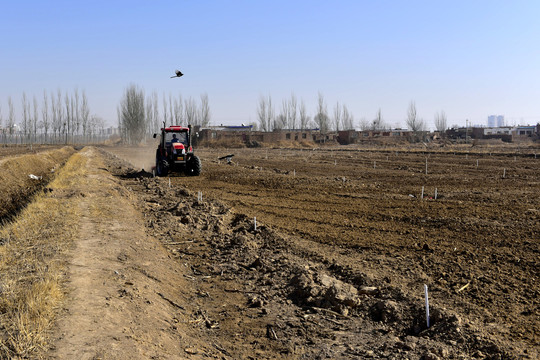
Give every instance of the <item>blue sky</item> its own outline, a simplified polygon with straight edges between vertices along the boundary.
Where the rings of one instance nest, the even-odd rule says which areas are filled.
[[[197,98],[204,92],[209,96],[213,124],[239,124],[256,120],[257,101],[261,95],[271,95],[278,112],[283,99],[290,98],[291,93],[304,100],[311,117],[315,112],[318,91],[324,95],[330,114],[336,102],[347,105],[357,122],[362,118],[372,120],[380,107],[386,124],[404,127],[408,104],[415,100],[418,113],[431,127],[435,112],[445,110],[449,124],[465,125],[465,120],[485,125],[489,114],[504,114],[508,123],[537,123],[540,116],[540,1],[422,1],[418,0],[402,1],[280,1],[21,1],[3,1],[0,15],[0,103],[4,119],[7,112],[7,97],[11,96],[18,110],[23,92],[40,100],[44,91],[72,91],[76,88],[86,91],[92,113],[101,116],[110,124],[116,124],[116,108],[126,87],[133,83],[147,91]],[[186,75],[179,79],[169,79],[177,68]]]

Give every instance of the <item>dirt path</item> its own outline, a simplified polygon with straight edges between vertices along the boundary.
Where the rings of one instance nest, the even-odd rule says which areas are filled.
[[[130,203],[129,195],[105,169],[103,164],[95,149],[89,148],[82,151],[87,157],[86,165],[90,174],[87,183],[77,184],[73,191],[80,194],[80,205],[82,216],[80,220],[80,235],[70,256],[68,288],[70,292],[67,304],[58,321],[58,327],[53,337],[54,347],[49,354],[50,358],[69,359],[124,359],[177,358],[188,349],[198,344],[198,340],[179,330],[176,325],[183,319],[182,298],[186,285],[179,266],[168,257],[167,253],[157,241],[145,235],[143,219]]]

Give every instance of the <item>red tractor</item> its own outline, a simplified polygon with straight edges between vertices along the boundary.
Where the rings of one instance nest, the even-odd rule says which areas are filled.
[[[159,176],[165,176],[170,172],[177,172],[182,171],[189,176],[196,176],[200,175],[202,167],[200,159],[193,153],[193,149],[191,145],[191,124],[188,127],[174,126],[165,127],[161,129],[161,134],[160,143],[156,152],[156,174]],[[158,134],[154,134],[155,139]]]

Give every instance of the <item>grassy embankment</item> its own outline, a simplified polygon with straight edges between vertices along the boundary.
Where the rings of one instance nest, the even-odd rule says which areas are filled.
[[[56,311],[62,303],[65,293],[62,285],[65,280],[66,268],[65,254],[70,248],[78,230],[79,204],[78,198],[81,194],[74,194],[71,190],[75,184],[85,181],[86,168],[84,164],[87,158],[75,153],[61,169],[56,171],[54,180],[46,187],[52,191],[37,193],[23,210],[0,228],[0,358],[23,358],[39,356],[40,351],[47,347],[47,333],[53,323]],[[40,165],[36,155],[29,155],[22,164],[10,163],[10,176],[17,182],[16,177],[28,177],[26,166],[30,164],[33,171]],[[58,163],[69,150],[62,149],[63,154],[52,155]],[[13,190],[16,185],[10,184],[6,189]]]

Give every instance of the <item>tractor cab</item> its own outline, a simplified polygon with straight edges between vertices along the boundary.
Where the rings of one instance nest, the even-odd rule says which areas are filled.
[[[201,168],[201,164],[199,158],[193,154],[190,135],[192,133],[190,124],[188,127],[176,126],[165,127],[161,129],[161,135],[160,142],[156,154],[156,168],[158,176],[164,176],[170,171],[183,171],[188,175],[192,175],[196,176],[200,174]],[[155,139],[158,134],[154,134]]]

